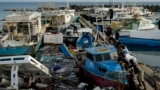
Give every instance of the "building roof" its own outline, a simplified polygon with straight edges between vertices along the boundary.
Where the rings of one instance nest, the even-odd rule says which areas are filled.
[[[112,45],[107,45],[105,46],[101,46],[88,48],[85,49],[88,53],[93,54],[100,54],[112,52],[116,51],[115,47]]]
[[[14,13],[7,16],[5,18],[3,21],[10,22],[30,22],[34,20],[36,20],[37,17],[41,17],[41,13],[37,12],[23,12],[21,13]]]

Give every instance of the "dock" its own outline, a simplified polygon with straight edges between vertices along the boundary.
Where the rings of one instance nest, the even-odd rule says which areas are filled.
[[[144,64],[139,63],[141,64],[140,65],[143,71],[144,71],[144,75],[145,83],[147,90],[155,90],[154,87],[155,89],[154,84],[154,78],[153,71],[148,67]],[[137,81],[135,80],[136,85],[137,83]],[[138,87],[141,89],[143,87]]]

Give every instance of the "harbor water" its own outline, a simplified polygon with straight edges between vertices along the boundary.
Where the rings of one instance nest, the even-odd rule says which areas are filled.
[[[9,7],[9,9],[13,8],[22,9],[26,8],[29,9],[36,10],[38,6],[38,2],[0,2],[0,20],[2,20],[5,16],[10,14],[14,12],[15,11],[4,11],[4,9],[8,9]],[[142,51],[136,50],[138,51],[132,51],[133,55],[137,57],[137,59],[141,61],[142,63],[152,66],[160,66],[160,51]],[[79,4],[83,5],[83,4],[87,5],[87,4],[87,3],[83,3],[81,2],[82,3],[78,2],[74,3],[73,2],[70,4],[77,4],[81,5]],[[59,6],[65,6],[66,4],[66,2],[61,2],[63,3],[58,3]],[[157,13],[156,11],[155,16],[156,14],[155,18],[156,17],[160,15],[160,13]],[[0,31],[2,28],[2,22],[0,22]],[[94,4],[96,3],[94,3],[92,1],[92,4]],[[90,4],[91,4],[91,3],[89,3],[88,4]]]
[[[137,59],[141,62],[142,62],[147,65],[154,66],[160,66],[160,51],[132,51],[134,56],[136,56]]]

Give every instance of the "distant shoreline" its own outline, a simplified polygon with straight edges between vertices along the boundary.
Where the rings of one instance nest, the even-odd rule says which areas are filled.
[[[104,5],[105,7],[109,7],[110,4],[111,6],[111,4],[116,7],[120,6],[122,3],[123,2],[116,2],[116,1],[112,3],[112,2],[107,1],[105,2],[69,2],[68,3],[72,9],[76,9],[76,11],[80,11],[84,8],[88,7],[92,7],[96,5],[97,7],[97,5],[100,6]],[[144,7],[145,8],[153,12],[160,12],[160,2],[136,2],[136,6]],[[34,1],[32,2],[0,2],[0,4],[8,5],[9,4],[15,5],[18,4],[16,5],[21,4],[33,4],[31,5],[35,4],[37,6],[38,4],[45,3],[52,3],[56,5],[58,7],[66,7],[67,3],[67,2],[54,2],[56,1],[50,2],[38,2]],[[12,9],[12,6],[10,7],[8,8],[7,6],[5,9],[5,6],[3,10],[6,11],[10,11],[10,8]],[[129,2],[129,5],[132,5],[133,7],[133,3]],[[15,7],[13,7],[13,8],[14,10],[12,11],[15,11],[15,9],[14,8],[17,8]],[[128,2],[124,5],[127,5],[128,6]],[[26,7],[25,7],[23,8],[28,8]],[[32,10],[33,12],[33,9]]]
[[[148,1],[144,2],[143,1],[140,1],[135,3],[142,3],[143,2],[143,3],[146,3],[147,2],[148,3]],[[88,1],[77,1],[76,3],[81,3],[81,2],[88,2]],[[2,2],[13,2],[13,1],[2,1]],[[152,2],[160,2],[160,1],[152,1]],[[46,2],[46,1],[39,1],[39,2]],[[30,2],[30,1],[24,1],[24,2]],[[57,1],[51,1],[57,3]],[[64,3],[64,2],[58,2],[58,3]],[[32,2],[37,2],[37,1],[32,1]],[[96,2],[96,1],[92,1],[92,2]],[[106,1],[106,2],[109,2],[109,1]],[[114,2],[117,2],[117,1],[114,1]],[[23,2],[22,0],[21,2]],[[71,1],[73,3],[73,1]],[[149,1],[150,3],[151,1]],[[1,1],[0,1],[1,2]],[[16,1],[17,2],[17,1]],[[75,2],[75,1],[74,1]],[[119,1],[118,2],[119,2]],[[121,2],[120,3],[121,3]]]

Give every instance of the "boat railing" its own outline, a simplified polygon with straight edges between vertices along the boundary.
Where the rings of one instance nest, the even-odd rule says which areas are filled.
[[[10,65],[10,66],[14,65],[18,65],[22,68],[23,68],[33,71],[39,71],[43,72],[44,76],[49,75],[47,76],[51,76],[49,72],[49,69],[45,66],[39,62],[34,58],[29,55],[20,55],[18,56],[14,56],[0,57],[0,63],[1,67],[3,65]],[[29,66],[27,69],[26,66]]]

